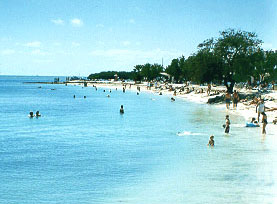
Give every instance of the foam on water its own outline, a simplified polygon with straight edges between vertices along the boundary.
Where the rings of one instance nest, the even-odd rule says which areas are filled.
[[[191,136],[200,135],[204,135],[200,133],[193,133],[188,131],[184,131],[182,132],[178,132],[177,135],[180,136],[184,136],[193,135]]]

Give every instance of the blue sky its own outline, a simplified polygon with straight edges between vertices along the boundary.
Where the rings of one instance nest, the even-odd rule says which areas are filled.
[[[87,76],[92,73],[108,70],[118,70],[131,71],[135,65],[148,63],[161,63],[163,57],[164,65],[168,65],[172,59],[183,55],[187,57],[197,50],[197,45],[210,37],[217,37],[220,31],[230,28],[256,32],[263,41],[265,49],[277,49],[277,1],[271,0],[136,0],[22,0],[0,0],[0,74],[15,75],[58,75],[69,76],[73,75]]]

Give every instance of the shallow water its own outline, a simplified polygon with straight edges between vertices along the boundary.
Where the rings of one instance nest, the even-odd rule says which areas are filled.
[[[277,203],[277,146],[276,135],[269,130],[269,135],[261,136],[261,128],[244,128],[245,120],[236,114],[230,116],[231,124],[230,134],[226,136],[222,127],[226,112],[213,106],[195,104],[179,100],[171,102],[170,97],[143,93],[138,96],[127,89],[126,93],[114,90],[110,93],[100,88],[96,91],[93,87],[54,85],[23,84],[22,81],[52,81],[54,77],[10,77],[0,76],[0,123],[0,203],[130,203],[134,204],[195,203]],[[28,114],[30,110],[40,110],[42,117],[29,119]],[[215,134],[215,147],[211,148],[206,146],[211,134]],[[120,104],[124,104],[125,114],[119,115]]]

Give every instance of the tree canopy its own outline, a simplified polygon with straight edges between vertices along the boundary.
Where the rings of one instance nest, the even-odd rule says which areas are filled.
[[[169,65],[164,70],[163,65],[147,63],[143,65],[135,65],[133,70],[130,72],[102,72],[97,74],[92,74],[87,78],[102,79],[112,79],[116,73],[117,73],[120,79],[131,79],[137,81],[149,81],[160,78],[160,73],[164,71],[171,76],[171,80],[177,83],[181,83],[184,81],[193,81],[199,83],[208,83],[212,82],[219,83],[223,81],[225,85],[232,86],[228,88],[231,92],[235,82],[245,82],[249,80],[251,76],[255,78],[256,81],[272,80],[276,80],[277,76],[277,51],[261,49],[262,40],[258,39],[257,33],[231,29],[227,29],[227,30],[219,32],[219,36],[208,39],[198,45],[198,50],[187,58],[183,56],[173,59]]]

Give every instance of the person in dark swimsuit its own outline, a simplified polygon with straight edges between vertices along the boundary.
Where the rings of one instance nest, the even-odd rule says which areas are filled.
[[[230,124],[229,115],[226,115],[225,124],[225,133],[229,133],[230,128]]]
[[[120,114],[123,114],[124,112],[123,105],[121,105],[120,112]]]
[[[266,116],[265,112],[260,113],[262,114],[262,121],[263,125],[262,130],[262,134],[266,134],[266,130],[265,130],[267,123],[268,125],[267,118],[267,114]]]

